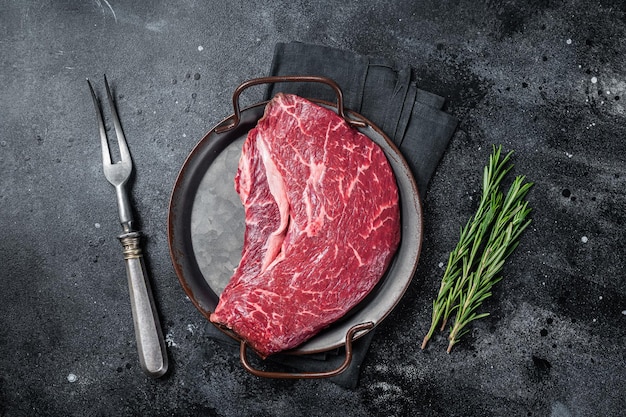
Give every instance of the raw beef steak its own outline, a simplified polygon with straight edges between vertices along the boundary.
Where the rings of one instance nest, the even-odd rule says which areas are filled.
[[[351,127],[334,112],[297,96],[278,93],[268,104],[256,127],[250,131],[244,144],[234,184],[245,209],[246,225],[241,262],[224,290],[210,320],[231,329],[243,339],[262,357],[284,350],[296,347],[342,316],[366,296],[385,272],[398,246],[400,237],[400,223],[398,190],[392,170],[382,150],[368,138]]]

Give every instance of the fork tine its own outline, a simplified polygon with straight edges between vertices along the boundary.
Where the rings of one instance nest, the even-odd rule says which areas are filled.
[[[121,162],[131,162],[131,157],[130,152],[123,132],[117,111],[116,106],[111,93],[109,84],[105,74],[104,76],[104,80],[108,99],[110,106],[115,129],[118,141],[120,152]]]
[[[87,82],[89,86],[95,109],[99,127],[99,131],[101,140],[101,147],[103,162],[104,166],[111,165],[111,159],[105,127],[99,102],[95,93],[92,85],[89,79],[87,77]]]

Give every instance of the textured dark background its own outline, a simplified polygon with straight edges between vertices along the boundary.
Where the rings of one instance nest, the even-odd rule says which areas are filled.
[[[624,1],[362,1],[358,2],[286,1],[5,1],[0,4],[0,416],[246,416],[393,416],[416,415],[485,416],[617,416],[626,414],[626,294],[624,249],[626,214],[626,7]],[[348,390],[326,380],[302,381],[261,380],[246,373],[239,364],[237,352],[207,338],[208,325],[184,295],[170,263],[166,232],[167,204],[176,174],[196,142],[231,110],[231,92],[243,80],[267,74],[275,43],[295,40],[317,43],[410,63],[420,87],[448,98],[447,110],[461,120],[425,198],[425,238],[418,273],[398,308],[380,325],[364,364],[358,389]],[[483,308],[493,315],[477,323],[450,356],[445,353],[445,339],[438,335],[425,352],[418,349],[429,322],[430,307],[448,254],[457,241],[458,230],[475,209],[480,190],[480,172],[494,143],[514,152],[515,173],[525,174],[537,184],[529,195],[534,221],[504,269],[504,278]],[[84,78],[95,78],[101,87],[101,73],[107,73],[118,95],[118,106],[135,159],[136,173],[133,196],[147,240],[145,248],[170,355],[171,372],[161,380],[147,380],[138,367],[113,191],[102,175],[95,117]],[[258,101],[262,92],[247,92],[248,101]]]

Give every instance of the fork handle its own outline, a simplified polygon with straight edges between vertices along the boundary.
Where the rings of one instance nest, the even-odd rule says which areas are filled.
[[[118,237],[124,248],[124,255],[130,295],[132,312],[140,364],[145,373],[150,376],[156,378],[163,376],[168,370],[168,359],[164,340],[148,278],[140,242],[141,232],[132,231],[123,234]]]

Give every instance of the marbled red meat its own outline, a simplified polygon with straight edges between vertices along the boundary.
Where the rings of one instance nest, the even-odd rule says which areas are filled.
[[[366,296],[384,274],[398,246],[400,237],[399,195],[393,172],[382,150],[371,140],[351,127],[334,112],[295,95],[278,94],[268,104],[256,127],[250,131],[244,144],[234,184],[244,206],[246,226],[241,261],[224,291],[210,320],[231,329],[242,338],[262,357],[296,347],[341,317]]]

